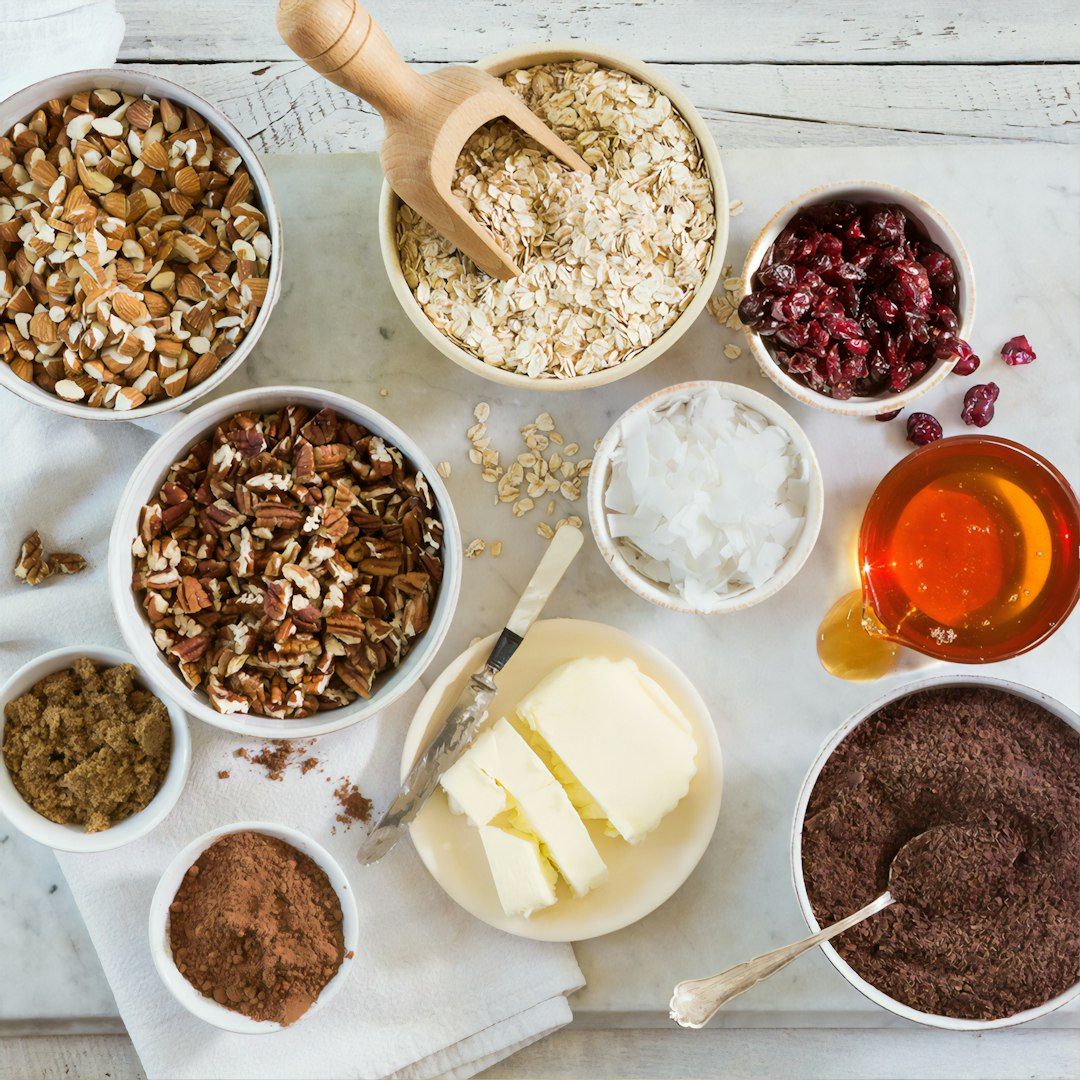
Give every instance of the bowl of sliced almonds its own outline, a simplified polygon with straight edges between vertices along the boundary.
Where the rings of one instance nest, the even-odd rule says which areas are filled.
[[[175,83],[142,72],[105,69],[73,72],[41,81],[0,102],[0,383],[26,400],[71,416],[97,420],[131,419],[179,409],[216,387],[247,358],[262,333],[280,291],[282,227],[271,189],[257,156],[238,130],[211,104]]]

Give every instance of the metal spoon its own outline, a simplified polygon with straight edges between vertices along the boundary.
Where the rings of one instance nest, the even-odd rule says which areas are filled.
[[[800,941],[775,949],[710,977],[680,982],[675,988],[670,1004],[670,1015],[680,1026],[695,1029],[703,1027],[721,1007],[785,967],[801,955],[856,925],[894,903],[896,898],[888,889],[867,905],[843,919]],[[890,887],[894,869],[902,853],[915,841],[925,837],[929,829],[909,839],[897,853],[890,867]]]

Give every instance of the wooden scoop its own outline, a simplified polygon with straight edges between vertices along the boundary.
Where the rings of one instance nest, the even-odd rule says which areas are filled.
[[[423,76],[407,66],[371,17],[356,0],[280,0],[276,22],[282,38],[301,59],[324,77],[373,105],[384,118],[386,134],[380,156],[386,179],[396,194],[488,274],[508,281],[521,271],[492,235],[450,191],[455,165],[463,144],[480,127],[498,116],[508,119],[546,150],[574,169],[589,172],[589,166],[496,78],[472,66],[454,65]]]

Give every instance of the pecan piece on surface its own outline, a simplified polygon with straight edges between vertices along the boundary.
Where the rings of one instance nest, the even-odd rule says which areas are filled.
[[[22,543],[18,558],[14,568],[14,573],[17,578],[32,586],[36,586],[50,576],[53,571],[46,559],[39,533],[35,529]]]

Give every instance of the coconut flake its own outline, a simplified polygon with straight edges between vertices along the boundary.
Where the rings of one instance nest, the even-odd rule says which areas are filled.
[[[625,558],[647,578],[673,591],[697,609],[709,610],[717,598],[765,585],[776,574],[800,535],[805,519],[808,493],[807,466],[784,430],[753,409],[729,399],[711,387],[657,409],[636,411],[624,421],[611,460],[610,479],[604,495],[609,530]]]

